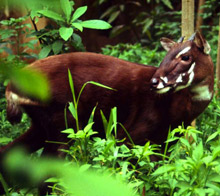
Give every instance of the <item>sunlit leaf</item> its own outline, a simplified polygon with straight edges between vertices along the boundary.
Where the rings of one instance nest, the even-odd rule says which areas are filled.
[[[77,113],[76,108],[75,108],[73,103],[71,102],[70,101],[69,106],[68,108],[75,120],[77,117]]]
[[[65,22],[65,21],[62,16],[53,11],[49,10],[41,10],[37,12],[39,13],[46,17],[51,18],[51,19],[60,21]]]
[[[59,33],[62,38],[66,41],[72,36],[73,32],[73,28],[69,27],[62,27],[59,29]]]
[[[69,0],[60,0],[60,4],[62,9],[66,16],[68,22],[70,19],[70,18],[72,10],[71,5]]]
[[[72,23],[71,25],[82,32],[83,30],[83,28],[81,24],[76,22]]]
[[[36,71],[34,71],[30,69],[12,69],[9,65],[2,63],[0,63],[0,73],[9,78],[19,91],[20,92],[25,95],[28,96],[44,101],[48,100],[50,96],[50,91],[49,84],[46,78],[40,73]]]
[[[82,6],[84,7],[80,7],[76,9],[72,17],[71,22],[73,22],[83,15],[86,11],[87,10],[87,6]]]
[[[85,21],[84,21],[80,24],[85,28],[98,29],[102,30],[103,29],[107,29],[111,28],[111,25],[108,23],[104,21],[100,20],[87,20]]]

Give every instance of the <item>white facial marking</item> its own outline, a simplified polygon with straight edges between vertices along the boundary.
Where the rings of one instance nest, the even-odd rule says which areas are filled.
[[[210,92],[209,87],[208,85],[200,86],[202,85],[197,85],[191,89],[191,92],[195,94],[192,99],[195,101],[207,101],[211,100],[213,93],[214,92]]]
[[[171,87],[167,86],[169,87],[166,87],[157,91],[157,93],[161,94],[165,93],[169,91]]]
[[[189,75],[189,79],[186,85],[182,85],[177,87],[175,90],[175,92],[188,87],[189,86],[190,86],[194,78],[194,74],[195,76],[193,69],[194,71],[195,63],[193,63],[188,71]]]
[[[176,55],[176,58],[178,58],[183,54],[187,53],[187,52],[192,48],[189,46],[185,48]]]
[[[195,62],[193,63],[192,64],[188,71],[189,74],[193,71],[195,66]]]
[[[164,86],[162,82],[160,82],[157,87],[157,89],[161,89],[165,87]]]
[[[176,80],[176,83],[180,83],[183,82],[182,78],[182,74],[180,74]]]
[[[165,83],[169,82],[168,81],[168,78],[166,77],[160,77],[161,80]]]

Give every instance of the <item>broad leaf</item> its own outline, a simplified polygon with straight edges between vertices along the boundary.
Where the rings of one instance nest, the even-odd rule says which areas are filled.
[[[52,49],[50,45],[43,47],[40,52],[39,54],[39,58],[41,59],[47,57],[49,54],[51,50]]]
[[[82,32],[83,30],[83,28],[81,24],[79,23],[74,22],[74,23],[71,24],[71,25]]]
[[[85,20],[87,21],[83,21],[81,24],[83,27],[88,28],[94,29],[98,29],[102,30],[103,29],[107,29],[111,28],[111,25],[108,23],[104,21],[100,20]]]
[[[63,45],[63,41],[59,40],[55,41],[52,45],[52,49],[55,55],[56,54],[57,54],[61,52]]]
[[[73,15],[72,20],[71,18],[71,22],[73,22],[83,15],[86,11],[87,10],[87,6],[82,6],[84,7],[80,7],[77,9],[76,10]]]
[[[69,0],[60,0],[61,7],[63,11],[66,16],[67,21],[69,22],[72,10],[71,4],[70,4]]]
[[[19,91],[20,92],[26,96],[36,98],[42,101],[46,101],[49,99],[50,95],[50,91],[49,84],[46,78],[40,73],[36,71],[30,70],[32,69],[13,69],[8,65],[1,62],[0,65],[0,74],[1,74],[5,77],[9,78]]]
[[[72,36],[73,32],[73,28],[69,27],[70,28],[65,27],[61,27],[59,30],[59,33],[62,39],[64,39],[66,41]]]
[[[60,21],[65,22],[65,21],[62,16],[61,16],[55,12],[48,10],[41,10],[37,12],[45,16],[46,17],[51,18],[51,19]]]

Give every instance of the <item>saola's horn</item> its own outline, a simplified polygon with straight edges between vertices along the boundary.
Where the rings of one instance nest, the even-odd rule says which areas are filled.
[[[195,33],[187,40],[190,41],[194,41],[195,37],[196,37],[196,33]]]
[[[178,43],[182,43],[184,40],[185,36],[182,36],[182,38],[181,36],[177,42]]]

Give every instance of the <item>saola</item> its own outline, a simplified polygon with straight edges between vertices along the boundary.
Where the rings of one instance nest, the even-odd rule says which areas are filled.
[[[21,145],[28,149],[30,153],[44,147],[43,154],[50,154],[58,156],[60,152],[58,149],[63,147],[56,143],[49,143],[44,141],[52,141],[67,142],[66,135],[60,132],[65,129],[64,114],[64,108],[68,102],[73,101],[68,79],[68,68],[72,74],[76,93],[78,94],[83,84],[89,81],[94,81],[110,87],[116,90],[110,90],[91,85],[87,85],[81,96],[78,107],[80,128],[84,128],[87,123],[92,109],[97,105],[94,121],[93,129],[99,132],[100,136],[104,136],[104,130],[100,114],[100,108],[107,116],[112,108],[116,106],[118,111],[118,122],[123,124],[136,144],[143,144],[148,140],[157,144],[162,144],[166,139],[169,127],[175,128],[183,123],[187,127],[198,115],[202,113],[212,99],[214,78],[213,71],[213,64],[209,54],[210,49],[209,45],[199,33],[195,33],[187,42],[175,42],[166,38],[161,39],[162,46],[168,51],[159,68],[142,65],[99,54],[79,52],[52,56],[35,62],[24,69],[35,69],[41,72],[47,77],[50,84],[51,96],[50,102],[46,105],[37,100],[27,96],[16,88],[13,83],[9,83],[6,90],[7,108],[7,115],[10,122],[15,123],[21,119],[22,112],[26,112],[30,118],[32,125],[24,134],[12,142],[0,149],[1,154],[16,146]],[[75,127],[75,123],[71,114],[67,112],[67,119],[70,126]],[[122,138],[126,137],[125,132],[119,128],[117,138]]]

